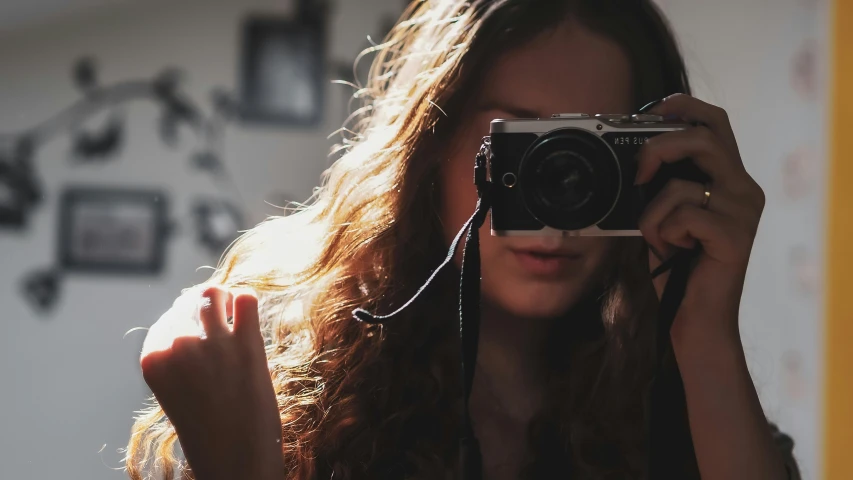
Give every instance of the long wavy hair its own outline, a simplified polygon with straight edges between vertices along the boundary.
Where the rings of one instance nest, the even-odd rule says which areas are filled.
[[[330,479],[430,479],[451,477],[458,460],[459,367],[456,279],[450,272],[440,277],[425,299],[386,326],[370,326],[354,321],[351,312],[359,306],[386,313],[408,299],[447,253],[436,206],[440,160],[495,58],[569,18],[623,47],[632,65],[633,100],[637,106],[673,93],[690,93],[684,64],[666,21],[650,0],[423,0],[413,2],[375,52],[369,77],[353,96],[362,103],[347,122],[338,158],[326,172],[312,199],[250,229],[227,251],[208,284],[251,287],[259,293],[266,352],[279,405],[287,480]],[[575,328],[549,337],[574,339],[568,356],[563,345],[552,344],[546,352],[551,361],[548,404],[530,425],[526,478],[603,478],[609,474],[632,478],[641,476],[645,453],[644,392],[654,355],[653,326],[658,304],[648,272],[647,254],[641,238],[619,239],[618,261],[599,295],[587,302],[586,321],[555,323],[555,328]],[[177,434],[152,396],[153,405],[138,414],[127,449],[126,468],[131,479],[194,477],[176,451]]]

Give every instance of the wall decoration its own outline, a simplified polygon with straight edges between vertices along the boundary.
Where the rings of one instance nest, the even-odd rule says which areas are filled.
[[[243,50],[241,62],[241,88],[240,107],[241,119],[247,122],[296,126],[315,126],[320,123],[324,107],[326,32],[326,2],[314,0],[299,0],[296,13],[293,17],[279,17],[255,15],[246,18],[243,27]]]
[[[815,165],[816,161],[814,152],[810,149],[803,147],[788,155],[783,162],[783,187],[786,197],[791,200],[798,200],[810,193],[814,189],[817,182]]]
[[[157,102],[162,110],[158,127],[164,143],[175,147],[179,141],[179,132],[182,128],[190,131],[200,139],[200,148],[192,155],[194,167],[228,183],[236,197],[242,198],[221,159],[222,136],[225,123],[235,118],[238,108],[228,94],[220,90],[214,90],[212,97],[214,105],[212,116],[205,117],[200,109],[181,89],[182,71],[172,68],[166,69],[152,79],[129,80],[110,85],[101,85],[98,81],[95,63],[91,58],[83,57],[75,63],[72,75],[75,85],[82,94],[80,99],[46,120],[32,127],[16,133],[0,133],[0,228],[21,228],[26,222],[27,216],[43,196],[32,159],[39,148],[61,134],[72,131],[72,157],[79,163],[108,160],[114,157],[124,138],[124,117],[121,106],[132,101],[145,100]],[[104,125],[97,129],[85,129],[81,126],[90,118],[104,111],[108,112]]]
[[[24,278],[21,285],[23,294],[28,303],[42,313],[49,311],[54,307],[59,298],[62,273],[60,269],[50,269],[32,272]]]
[[[34,174],[32,163],[33,148],[31,139],[26,136],[20,136],[7,141],[4,149],[0,150],[0,228],[22,228],[26,225],[29,211],[39,203],[42,197],[40,183]]]
[[[787,350],[782,354],[783,378],[783,389],[787,398],[797,401],[803,400],[807,393],[807,381],[804,375],[803,362],[802,354],[798,351],[794,350]]]
[[[236,118],[240,108],[227,92],[217,88],[211,93],[212,115],[204,116],[201,108],[184,93],[181,87],[183,72],[173,68],[166,69],[151,79],[129,80],[111,85],[100,85],[94,60],[85,56],[76,62],[72,71],[73,82],[82,95],[80,99],[39,124],[16,133],[0,133],[0,229],[22,228],[36,205],[44,198],[33,160],[39,148],[59,135],[70,133],[74,164],[97,162],[105,163],[116,158],[125,137],[124,105],[132,101],[153,101],[162,108],[157,127],[165,146],[178,147],[183,130],[196,136],[198,146],[190,156],[192,167],[227,185],[217,191],[231,190],[232,198],[204,199],[205,205],[229,205],[225,208],[202,208],[204,221],[197,221],[198,239],[204,247],[213,250],[230,242],[242,226],[242,196],[223,159],[223,135],[226,124]],[[21,281],[21,293],[36,311],[47,312],[56,306],[62,282],[68,273],[127,274],[156,274],[163,269],[165,245],[176,229],[169,220],[167,196],[158,190],[128,190],[108,187],[71,187],[61,196],[57,258],[54,265],[27,274]],[[84,125],[99,113],[105,120],[100,126]],[[223,221],[222,211],[228,211],[228,221]]]
[[[164,266],[166,245],[179,226],[170,221],[168,197],[162,191],[88,187],[71,187],[61,195],[61,212],[59,221],[58,261],[56,266],[33,271],[21,280],[21,293],[36,311],[46,314],[56,306],[61,292],[61,283],[69,273],[140,275],[159,274]],[[212,197],[196,199],[193,211],[197,241],[214,255],[220,255],[236,238],[244,227],[242,214],[239,208],[227,200]]]
[[[119,152],[124,140],[124,117],[118,113],[111,113],[99,130],[86,130],[78,127],[72,142],[72,158],[80,163],[95,162],[103,162],[109,160]]]
[[[794,56],[791,63],[791,82],[794,89],[801,97],[807,100],[815,100],[817,95],[819,79],[817,69],[818,54],[817,43],[813,40],[806,40],[800,47]]]
[[[46,314],[56,307],[61,291],[62,280],[70,273],[138,275],[150,275],[159,273],[164,265],[166,244],[176,229],[169,219],[167,196],[158,190],[119,189],[106,187],[72,187],[65,190],[61,197],[57,247],[58,259],[55,265],[29,273],[21,281],[21,292],[27,302],[39,313]]]
[[[116,108],[110,111],[103,126],[98,130],[84,129],[82,122],[72,124],[73,133],[72,146],[72,158],[79,162],[104,161],[117,154],[122,144],[124,137],[124,121],[123,116]],[[73,68],[72,75],[74,84],[83,96],[98,95],[98,81],[95,60],[90,57],[83,57],[77,61]]]
[[[243,227],[243,219],[240,210],[229,202],[219,199],[198,199],[193,210],[198,241],[213,254],[221,254],[237,237],[239,232]]]
[[[820,277],[820,266],[816,260],[814,254],[808,250],[805,246],[797,245],[790,250],[789,257],[789,263],[792,274],[791,278],[795,290],[799,293],[806,296],[810,296],[816,293],[819,289]]]
[[[126,273],[157,273],[162,269],[166,239],[169,228],[167,199],[164,193],[156,191],[95,189],[89,188],[71,188],[62,195],[59,235],[59,256],[60,266],[67,271]]]

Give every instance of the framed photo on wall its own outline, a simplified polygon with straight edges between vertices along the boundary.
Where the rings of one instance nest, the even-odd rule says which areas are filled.
[[[244,20],[240,84],[241,119],[246,122],[271,124],[287,126],[316,126],[322,121],[326,83],[326,46],[325,9],[301,7],[294,17],[281,17],[265,15],[251,15]]]
[[[63,270],[105,273],[154,274],[162,270],[164,260],[165,246],[169,228],[167,197],[161,191],[105,189],[76,187],[67,189],[62,195],[59,231],[59,261]]]

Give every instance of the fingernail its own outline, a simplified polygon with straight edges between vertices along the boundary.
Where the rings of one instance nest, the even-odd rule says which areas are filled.
[[[644,113],[651,109],[662,101],[664,99],[658,99],[648,103],[639,109],[639,113]]]

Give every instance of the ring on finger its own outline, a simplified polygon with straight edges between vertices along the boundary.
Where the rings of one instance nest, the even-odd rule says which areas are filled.
[[[701,208],[707,210],[709,206],[711,197],[711,182],[706,182],[704,185],[704,194],[703,199],[701,204]]]

